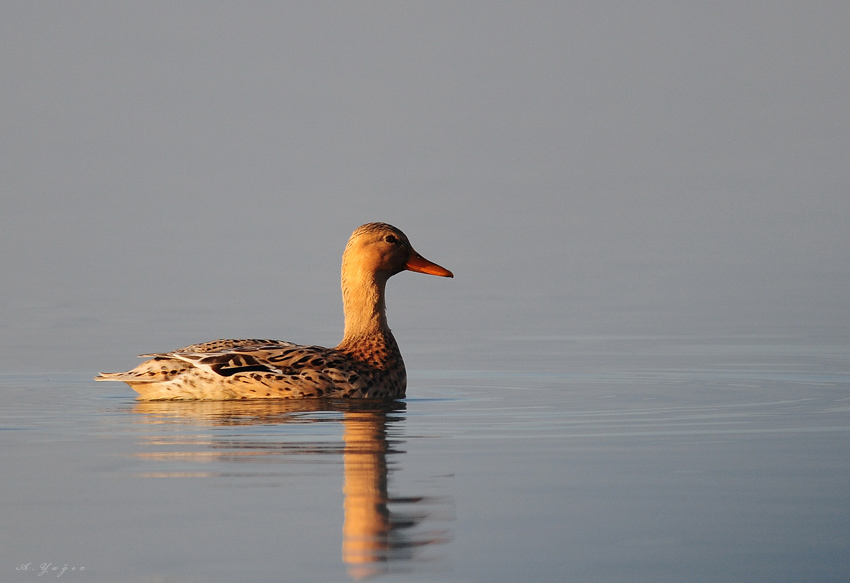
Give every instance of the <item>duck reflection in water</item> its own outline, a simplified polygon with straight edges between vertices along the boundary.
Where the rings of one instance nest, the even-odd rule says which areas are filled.
[[[343,454],[343,495],[342,558],[352,579],[360,579],[395,570],[402,570],[418,558],[417,548],[447,543],[450,538],[448,532],[440,529],[424,532],[418,528],[439,507],[450,505],[450,501],[423,496],[390,497],[388,493],[388,455],[403,454],[397,447],[403,441],[387,436],[397,432],[396,425],[402,421],[406,406],[404,402],[338,401],[250,401],[189,402],[169,401],[139,402],[133,405],[133,412],[142,415],[145,423],[161,424],[180,423],[204,427],[228,427],[325,422],[340,422],[343,429],[343,442],[260,441],[249,431],[242,435],[231,432],[220,438],[206,434],[201,442],[215,452],[145,452],[141,457],[161,461],[248,462],[257,460],[256,456]],[[215,476],[220,472],[181,472],[147,472],[143,475],[162,477]],[[163,440],[162,434],[152,438],[150,445],[187,444],[185,436],[174,439]]]

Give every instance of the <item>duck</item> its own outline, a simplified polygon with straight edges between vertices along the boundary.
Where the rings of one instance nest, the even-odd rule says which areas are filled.
[[[188,346],[169,352],[140,355],[149,359],[127,372],[99,373],[95,381],[123,381],[137,392],[139,400],[234,400],[257,399],[403,399],[406,393],[406,371],[399,347],[387,324],[385,297],[386,282],[394,275],[407,271],[452,278],[454,273],[416,253],[403,231],[386,223],[374,222],[360,226],[351,234],[342,256],[341,283],[345,322],[342,341],[334,348],[263,339],[221,339]]]

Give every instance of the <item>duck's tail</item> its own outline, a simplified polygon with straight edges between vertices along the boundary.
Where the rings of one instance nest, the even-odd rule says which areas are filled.
[[[99,381],[123,381],[128,380],[129,376],[127,372],[123,372],[107,373],[101,372],[93,379]]]

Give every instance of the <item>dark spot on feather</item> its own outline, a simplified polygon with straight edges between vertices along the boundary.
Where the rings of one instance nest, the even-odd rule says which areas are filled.
[[[268,369],[266,366],[258,364],[241,366],[227,366],[223,364],[211,366],[211,369],[219,375],[227,377],[240,373],[256,371],[267,371]]]

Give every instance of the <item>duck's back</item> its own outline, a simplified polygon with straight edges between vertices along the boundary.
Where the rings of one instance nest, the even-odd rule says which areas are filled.
[[[401,398],[405,395],[406,377],[403,362],[393,340],[391,354],[383,350],[379,366],[373,360],[335,348],[308,346],[273,340],[249,339],[227,339],[192,345],[167,353],[143,355],[151,358],[129,372],[102,374],[97,380],[114,380],[127,382],[145,400],[174,399],[281,399],[304,398]]]

